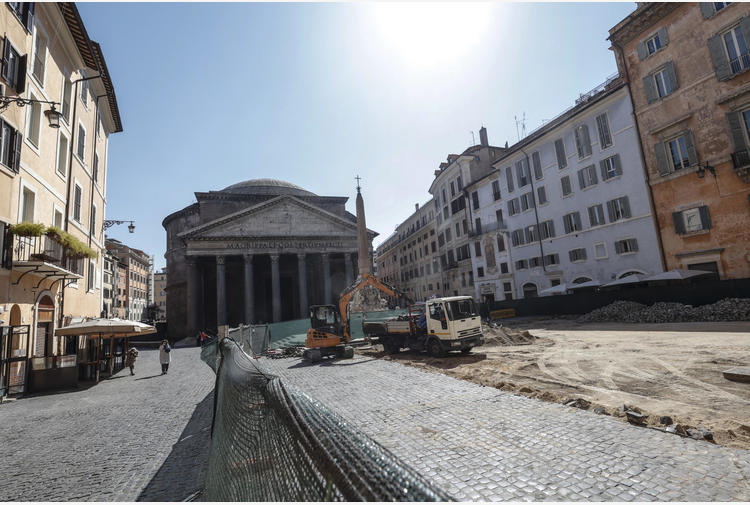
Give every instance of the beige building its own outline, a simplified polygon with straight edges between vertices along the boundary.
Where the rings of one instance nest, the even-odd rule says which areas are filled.
[[[167,278],[166,267],[159,272],[155,272],[153,276],[153,294],[154,304],[156,308],[156,319],[165,320],[167,317]]]
[[[138,249],[130,247],[115,239],[106,238],[106,245],[107,251],[117,257],[120,263],[124,265],[124,269],[121,273],[124,277],[124,286],[120,287],[122,303],[119,307],[123,309],[123,318],[133,320],[144,320],[148,318],[147,311],[152,264],[150,256]]]
[[[3,95],[0,111],[0,239],[3,260],[0,271],[0,325],[13,328],[3,330],[9,343],[1,363],[0,394],[21,392],[28,375],[26,359],[34,357],[53,358],[38,362],[39,367],[54,364],[60,356],[81,353],[78,343],[52,337],[54,330],[68,318],[98,316],[101,310],[101,278],[103,239],[102,220],[105,216],[108,136],[122,129],[113,86],[99,45],[89,39],[74,3],[5,3],[0,9],[0,24],[4,33],[0,83]],[[51,127],[55,114],[52,110],[61,113],[58,127]],[[74,355],[66,362],[76,362]]]

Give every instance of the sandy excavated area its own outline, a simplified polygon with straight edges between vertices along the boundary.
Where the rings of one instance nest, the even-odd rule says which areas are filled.
[[[405,352],[389,356],[378,346],[359,352],[395,361],[543,400],[557,402],[580,398],[591,402],[589,409],[627,421],[622,406],[635,407],[647,416],[648,426],[665,428],[659,421],[660,416],[670,416],[676,425],[709,428],[716,443],[731,447],[750,449],[750,384],[725,380],[721,371],[737,366],[750,366],[750,322],[641,324],[611,323],[579,324],[570,320],[537,319],[507,321],[504,325],[514,330],[528,330],[534,337],[529,345],[501,345],[500,330],[485,327],[486,345],[475,349],[468,355],[451,353],[446,358],[430,358],[425,354]]]

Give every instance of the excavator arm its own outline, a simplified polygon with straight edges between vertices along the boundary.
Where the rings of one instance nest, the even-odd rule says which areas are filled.
[[[396,298],[403,297],[408,299],[404,293],[397,289],[387,284],[371,274],[365,273],[360,275],[356,281],[342,292],[339,299],[339,311],[342,317],[343,337],[345,343],[351,341],[349,304],[355,294],[360,290],[367,286],[372,286],[385,294]]]

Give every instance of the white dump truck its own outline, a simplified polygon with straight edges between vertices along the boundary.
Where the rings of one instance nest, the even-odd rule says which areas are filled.
[[[363,333],[374,341],[382,344],[387,352],[395,353],[405,348],[413,350],[425,350],[432,356],[442,356],[449,351],[460,351],[467,354],[473,347],[484,344],[481,323],[481,319],[473,299],[467,295],[430,299],[425,302],[409,306],[408,314],[382,321],[362,321]]]

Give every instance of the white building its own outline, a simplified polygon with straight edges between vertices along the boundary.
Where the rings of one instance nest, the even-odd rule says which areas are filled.
[[[467,187],[474,229],[471,235],[471,260],[475,278],[474,297],[485,301],[537,296],[541,291],[562,283],[574,284],[595,280],[605,283],[633,272],[652,274],[663,270],[654,218],[628,89],[620,79],[612,79],[579,99],[575,106],[532,133],[495,159],[492,171]]]

